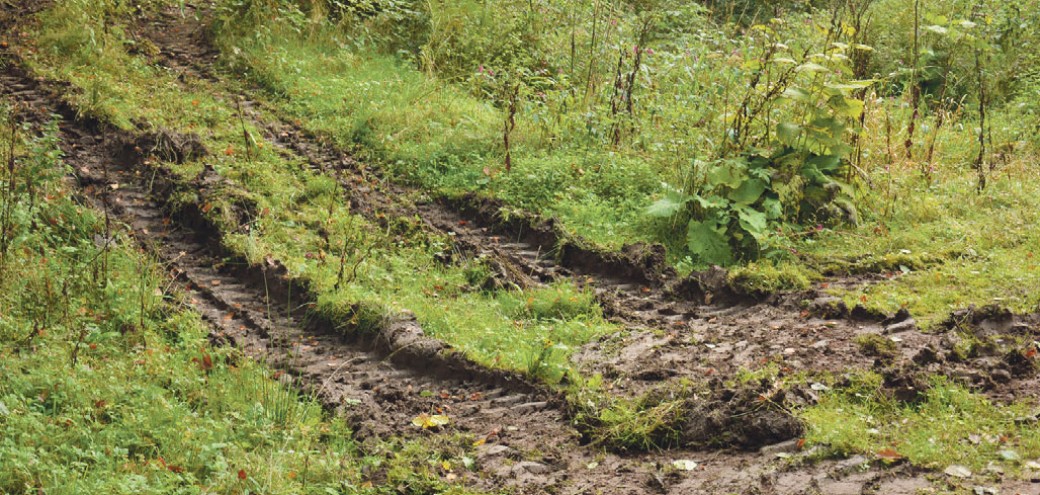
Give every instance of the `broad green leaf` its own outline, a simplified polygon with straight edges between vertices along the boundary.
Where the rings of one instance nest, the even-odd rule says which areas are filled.
[[[783,122],[777,125],[777,136],[781,143],[790,147],[795,147],[802,130],[801,126],[788,122]]]
[[[822,155],[818,156],[814,156],[808,159],[806,162],[814,166],[819,170],[823,172],[833,172],[839,170],[841,163],[841,158],[836,155]]]
[[[857,119],[862,113],[864,109],[864,102],[858,99],[841,96],[833,98],[829,101],[829,106],[834,110],[835,114],[853,119]]]
[[[679,212],[693,198],[676,191],[668,191],[664,197],[655,202],[646,209],[646,214],[652,217],[661,218],[665,218],[673,216]]]
[[[781,218],[783,214],[783,210],[781,202],[775,198],[768,198],[762,201],[762,209],[768,219],[776,220]]]
[[[691,252],[704,262],[723,265],[733,263],[733,254],[725,237],[717,231],[715,222],[711,221],[700,222],[692,221],[688,224],[687,243]]]
[[[740,207],[736,209],[738,215],[739,223],[743,229],[757,239],[760,240],[767,234],[768,222],[766,214],[762,212],[749,207]]]
[[[800,72],[826,72],[830,70],[826,67],[812,62],[801,64],[796,70]]]
[[[722,185],[729,187],[730,189],[734,189],[738,187],[746,180],[747,176],[744,164],[730,160],[719,163],[709,171],[708,176],[710,183],[717,186]]]
[[[785,89],[782,95],[785,98],[796,101],[805,101],[810,99],[810,94],[802,89],[797,87],[790,87]]]
[[[723,197],[713,195],[709,196],[695,195],[693,199],[704,209],[709,211],[721,208],[728,208],[729,202]]]
[[[874,84],[874,80],[858,80],[854,81],[850,81],[841,83],[831,83],[824,85],[828,88],[840,90],[850,90],[863,89],[869,87]]]
[[[735,203],[742,205],[749,205],[756,202],[766,190],[766,183],[759,179],[749,179],[742,184],[728,195],[728,198]]]

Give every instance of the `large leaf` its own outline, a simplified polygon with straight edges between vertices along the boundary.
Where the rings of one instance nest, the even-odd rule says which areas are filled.
[[[652,217],[664,218],[671,217],[678,213],[692,198],[678,191],[670,190],[662,198],[655,202],[646,209],[646,214]]]
[[[766,189],[766,183],[759,179],[750,179],[743,182],[738,188],[734,190],[728,195],[729,199],[735,203],[742,205],[749,205],[755,203],[762,195]]]
[[[762,203],[762,209],[768,218],[773,220],[780,219],[783,215],[783,207],[781,202],[776,198],[766,198]]]
[[[749,207],[740,207],[736,209],[738,215],[739,223],[742,228],[758,240],[763,239],[767,233],[768,223],[766,213],[754,209]]]
[[[813,165],[822,172],[834,172],[840,169],[841,163],[841,158],[836,155],[819,155],[811,157],[807,161],[808,163]]]
[[[704,210],[713,211],[722,208],[729,208],[729,203],[724,197],[713,195],[705,196],[697,195],[693,198]]]
[[[687,241],[690,251],[702,261],[709,263],[723,265],[732,263],[733,255],[726,237],[718,231],[716,223],[710,220],[701,222],[697,221],[691,221],[688,226]]]
[[[783,122],[777,125],[777,136],[781,143],[790,147],[796,147],[800,135],[802,131],[802,127],[796,124],[788,122]]]
[[[708,179],[712,185],[716,186],[723,185],[731,189],[737,189],[747,178],[746,163],[740,160],[732,159],[719,162],[708,172]]]

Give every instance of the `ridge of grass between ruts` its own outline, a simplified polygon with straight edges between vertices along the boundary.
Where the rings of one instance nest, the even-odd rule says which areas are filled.
[[[197,204],[222,227],[229,249],[258,264],[270,255],[284,263],[292,276],[307,282],[318,295],[319,310],[361,327],[374,324],[391,312],[412,310],[430,335],[448,342],[481,364],[529,373],[553,383],[570,373],[569,350],[598,336],[619,331],[604,320],[591,295],[569,284],[525,291],[486,291],[481,288],[489,275],[480,260],[467,260],[460,266],[445,266],[433,256],[450,248],[450,239],[427,236],[412,219],[390,219],[386,231],[349,211],[340,185],[334,179],[309,171],[301,159],[284,155],[257,137],[263,134],[248,122],[244,124],[254,141],[247,144],[233,103],[212,96],[201,81],[188,80],[179,85],[174,75],[153,66],[144,57],[131,54],[123,27],[114,27],[104,42],[93,43],[75,22],[94,22],[75,6],[56,6],[40,15],[33,48],[25,58],[38,74],[73,84],[72,102],[82,112],[129,130],[144,122],[157,128],[199,133],[211,156],[181,165],[164,164],[186,184],[207,174],[208,165],[219,179],[217,189],[203,198],[191,193],[179,200]],[[336,289],[341,257],[346,265],[344,282]],[[243,226],[239,218],[243,211],[251,216]],[[355,312],[355,302],[370,309]]]
[[[108,232],[103,214],[79,205],[66,179],[55,125],[47,128],[43,136],[33,136],[31,127],[17,125],[15,195],[0,202],[12,221],[2,227],[11,235],[0,269],[0,466],[0,492],[64,494],[97,493],[233,493],[312,494],[346,491],[353,493],[398,493],[398,487],[445,490],[435,466],[445,454],[403,445],[378,447],[403,452],[381,459],[361,452],[343,418],[327,416],[317,401],[278,380],[267,368],[232,349],[210,345],[207,325],[180,300],[162,266],[135,247],[123,226],[117,223]],[[368,469],[386,469],[387,486],[365,485]],[[6,107],[0,101],[0,122],[7,137],[12,124]],[[0,175],[6,187],[11,178],[6,169]],[[8,148],[5,141],[0,158],[6,164]]]

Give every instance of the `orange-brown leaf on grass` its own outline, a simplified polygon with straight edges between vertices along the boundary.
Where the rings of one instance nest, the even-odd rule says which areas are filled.
[[[225,150],[224,149],[224,154],[227,156],[232,156],[236,153],[235,152],[233,145],[229,144]]]
[[[891,448],[886,448],[878,451],[877,454],[878,458],[887,463],[893,463],[903,459],[903,456],[895,450]]]
[[[796,443],[796,447],[798,450],[802,450],[804,448],[806,441],[807,440],[803,438],[799,438]]]
[[[247,474],[245,470],[244,469],[240,469],[237,474],[237,476],[239,480],[243,480],[247,479]]]
[[[201,211],[204,213],[209,213],[213,208],[212,202],[211,204],[207,202],[201,207]]]
[[[447,416],[438,414],[432,415],[425,413],[423,413],[413,419],[411,424],[420,427],[424,430],[431,429],[437,429],[450,423],[450,418]]]
[[[201,359],[199,358],[192,358],[192,362],[196,363],[199,366],[200,370],[207,373],[213,369],[213,362],[211,356],[207,352],[203,351]]]

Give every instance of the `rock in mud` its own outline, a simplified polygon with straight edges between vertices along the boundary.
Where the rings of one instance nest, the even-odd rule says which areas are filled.
[[[917,327],[916,322],[913,318],[909,318],[902,321],[888,325],[884,327],[884,334],[890,334],[899,333],[909,331],[916,330]]]

